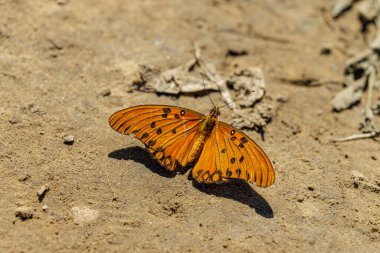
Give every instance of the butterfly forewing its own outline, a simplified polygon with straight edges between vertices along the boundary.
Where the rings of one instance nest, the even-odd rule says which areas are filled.
[[[161,165],[165,166],[170,170],[174,170],[177,164],[187,165],[186,159],[191,147],[196,139],[201,123],[205,116],[202,114],[185,108],[170,106],[144,105],[142,106],[137,106],[121,110],[113,114],[109,119],[109,124],[114,130],[127,135],[132,134],[146,145],[153,157],[159,161]]]

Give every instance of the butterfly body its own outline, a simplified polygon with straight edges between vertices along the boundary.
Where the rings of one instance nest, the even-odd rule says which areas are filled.
[[[213,108],[207,116],[192,110],[180,107],[161,105],[142,105],[123,109],[113,114],[109,119],[110,126],[115,130],[123,134],[132,134],[144,143],[151,154],[161,165],[172,171],[180,165],[184,167],[189,164],[196,164],[192,170],[192,175],[198,182],[213,183],[220,183],[232,178],[242,179],[263,187],[273,184],[275,176],[271,163],[265,153],[255,142],[242,132],[225,123],[218,120],[220,113],[217,107]]]
[[[216,109],[218,108],[213,108],[209,115],[204,117],[203,122],[202,122],[200,127],[198,136],[189,154],[189,161],[190,163],[195,161],[199,155],[203,148],[204,144],[206,140],[211,134],[217,122],[216,120],[220,112]]]

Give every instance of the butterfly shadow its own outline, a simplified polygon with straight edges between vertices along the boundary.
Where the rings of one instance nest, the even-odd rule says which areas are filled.
[[[266,218],[273,218],[273,211],[267,201],[246,182],[241,180],[231,180],[222,184],[209,184],[197,183],[192,177],[191,172],[188,175],[189,180],[192,180],[193,186],[198,190],[207,194],[211,194],[220,197],[231,199],[247,205],[250,207],[255,209],[256,213]],[[108,157],[119,160],[132,160],[144,165],[154,173],[164,177],[171,178],[177,175],[177,172],[170,171],[163,169],[161,165],[154,160],[146,149],[138,146],[134,146],[113,151],[108,154]],[[185,174],[190,168],[189,166],[178,169],[179,174]]]
[[[132,160],[136,162],[140,163],[144,165],[150,170],[154,173],[164,177],[171,178],[175,176],[177,174],[174,172],[163,169],[161,165],[156,162],[151,156],[149,152],[145,149],[141,147],[137,146],[132,146],[134,147],[130,147],[117,150],[113,151],[108,154],[108,157],[119,160]]]
[[[273,218],[273,211],[269,203],[246,182],[241,180],[231,180],[222,184],[210,184],[198,183],[193,179],[193,186],[200,191],[209,194],[219,197],[231,199],[247,205],[250,207],[255,209],[256,213],[266,218]],[[189,173],[189,179],[193,177]]]

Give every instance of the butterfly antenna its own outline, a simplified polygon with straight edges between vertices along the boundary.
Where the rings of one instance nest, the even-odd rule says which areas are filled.
[[[205,80],[205,75],[202,73],[199,74],[202,76],[202,82],[205,90],[209,99],[214,107],[216,107],[209,94],[208,90],[206,89]]]
[[[244,95],[240,97],[222,106],[221,106],[217,108],[221,108],[231,104],[246,97],[246,95]],[[251,92],[255,92],[255,90],[251,90],[253,91],[249,91]]]

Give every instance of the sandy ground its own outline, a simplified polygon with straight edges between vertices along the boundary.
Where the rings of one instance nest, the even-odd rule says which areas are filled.
[[[363,118],[363,107],[359,105],[341,113],[332,113],[330,100],[342,87],[344,63],[347,58],[365,49],[367,43],[359,36],[360,26],[353,11],[335,21],[330,18],[331,0],[207,1],[101,1],[20,1],[2,0],[0,4],[0,169],[1,175],[0,196],[0,252],[309,252],[380,252],[380,196],[376,189],[356,184],[351,171],[359,171],[368,180],[380,180],[380,143],[371,139],[332,144],[331,138],[354,134]],[[108,126],[108,118],[115,110],[138,104],[167,104],[188,107],[207,114],[212,105],[206,96],[186,96],[172,97],[131,90],[137,64],[150,64],[166,69],[182,64],[192,57],[192,42],[200,43],[205,58],[216,65],[222,75],[228,76],[235,65],[262,67],[267,85],[265,101],[275,108],[275,114],[265,130],[265,140],[257,132],[247,131],[263,148],[274,163],[276,174],[276,185],[264,189],[242,182],[234,182],[216,186],[199,186],[186,174],[170,175],[150,158],[139,141],[117,133]],[[247,56],[225,57],[230,48],[247,50]],[[25,215],[34,215],[31,219],[22,220],[14,215],[21,206]],[[69,133],[75,136],[74,145],[65,145],[62,138]],[[305,85],[309,79],[327,81],[312,87]],[[225,106],[220,119],[227,121],[231,112]],[[40,199],[36,193],[45,185],[50,188]],[[215,101],[222,103],[219,93],[211,93]],[[326,48],[332,49],[330,54],[320,54]],[[294,84],[288,80],[304,80]]]

